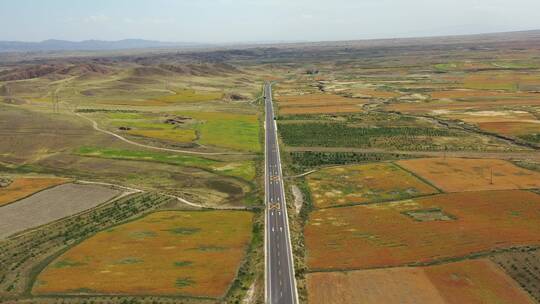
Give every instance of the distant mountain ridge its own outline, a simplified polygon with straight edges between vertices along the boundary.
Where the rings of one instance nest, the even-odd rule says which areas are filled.
[[[158,48],[181,47],[201,47],[205,44],[174,42],[166,42],[138,39],[127,39],[115,41],[92,40],[76,41],[59,40],[52,39],[44,41],[36,42],[4,41],[0,41],[0,52],[29,52],[52,51],[95,51],[112,50],[135,49]]]

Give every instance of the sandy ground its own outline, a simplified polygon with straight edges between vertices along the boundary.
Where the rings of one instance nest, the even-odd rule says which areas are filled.
[[[291,189],[294,197],[294,203],[296,214],[300,214],[299,213],[301,210],[304,200],[303,195],[301,191],[297,185],[291,185]]]
[[[14,203],[0,208],[0,238],[4,238],[15,233],[19,232],[51,222],[83,211],[103,203],[121,194],[121,191],[106,186],[89,184],[75,184],[71,183],[62,185],[43,191]]]

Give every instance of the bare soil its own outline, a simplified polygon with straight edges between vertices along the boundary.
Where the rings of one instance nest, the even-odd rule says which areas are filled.
[[[84,185],[71,183],[62,185],[43,191],[14,203],[0,208],[0,238],[4,238],[13,234],[57,220],[68,216],[73,215],[101,204],[113,198],[122,192],[109,187],[87,184]]]

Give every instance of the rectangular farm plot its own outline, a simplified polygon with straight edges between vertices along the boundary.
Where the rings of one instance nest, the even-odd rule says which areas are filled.
[[[280,115],[318,114],[343,113],[347,113],[362,112],[362,106],[365,102],[365,100],[343,97],[344,96],[325,94],[312,94],[310,95],[280,96],[276,98],[278,102]]]
[[[151,214],[141,219],[105,230],[74,247],[49,264],[38,277],[33,289],[33,294],[81,294],[177,295],[211,297],[218,298],[224,295],[234,279],[251,237],[252,213],[242,211],[165,211]]]
[[[357,165],[329,168],[323,169],[312,174],[307,178],[315,206],[321,208],[351,204],[357,204],[373,202],[403,199],[423,195],[437,193],[436,189],[425,183],[411,174],[391,163],[374,163],[376,164]]]
[[[395,202],[354,206],[350,207],[323,209],[312,212],[304,232],[306,240],[308,267],[313,270],[352,269],[362,269],[391,266],[398,266],[445,260],[500,248],[540,243],[540,195],[532,192],[517,190],[443,194]]]
[[[307,278],[309,303],[337,303],[341,304],[354,303],[374,304],[385,303],[445,304],[478,303],[506,303],[510,304],[533,303],[524,291],[509,277],[488,260],[470,260],[468,261],[425,267],[405,267],[343,272],[324,272],[308,274]]]
[[[30,178],[23,177],[19,178],[14,178],[12,182],[5,187],[0,187],[0,206],[2,206],[13,202],[26,197],[36,192],[58,185],[65,183],[69,180],[65,179],[59,178]]]
[[[429,158],[427,159],[417,159],[398,161],[397,164],[408,170],[429,181],[439,188],[447,192],[520,189],[527,189],[540,188],[540,173],[518,167],[506,161],[494,159]]]
[[[106,202],[121,194],[121,191],[106,186],[87,184],[75,184],[71,183],[61,185],[45,190],[6,206],[0,207],[0,239],[13,234],[51,222],[89,209]]]

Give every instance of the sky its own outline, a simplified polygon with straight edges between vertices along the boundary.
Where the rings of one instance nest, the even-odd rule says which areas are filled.
[[[345,40],[467,34],[540,29],[540,0],[290,0],[45,0],[0,0],[0,40],[35,41],[50,39],[60,39],[77,41],[90,39],[113,40],[132,38],[177,42],[232,43],[245,42],[311,41]]]

